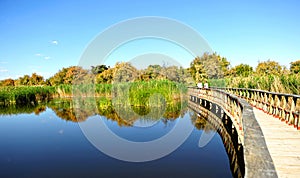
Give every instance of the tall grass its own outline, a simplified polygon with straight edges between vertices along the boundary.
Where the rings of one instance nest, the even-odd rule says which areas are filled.
[[[300,94],[300,74],[294,74],[292,75],[286,75],[276,76],[272,75],[258,76],[240,77],[236,77],[226,78],[226,86],[229,87],[243,88],[258,89],[281,93]]]
[[[208,82],[209,87],[210,86],[219,87],[226,87],[226,80],[224,79],[209,79]]]
[[[187,91],[186,87],[182,84],[174,82],[167,80],[152,80],[148,82],[144,81],[108,84],[89,84],[69,85],[47,86],[30,86],[8,87],[0,87],[0,105],[17,104],[35,104],[40,101],[44,101],[53,98],[70,98],[75,96],[78,97],[99,97],[112,98],[114,104],[126,104],[132,106],[159,106],[172,103],[181,99],[184,93],[188,92]]]
[[[54,87],[48,86],[21,86],[17,87],[0,87],[0,104],[3,105],[14,104],[12,103],[19,104],[35,104],[40,101],[43,101],[51,99],[54,93],[56,93],[56,89]]]
[[[148,82],[144,81],[134,82],[130,83],[126,83],[114,84],[112,89],[113,101],[116,104],[128,104],[132,106],[160,106],[173,103],[179,101],[187,91],[186,87],[182,84],[174,82],[167,80],[153,80]]]

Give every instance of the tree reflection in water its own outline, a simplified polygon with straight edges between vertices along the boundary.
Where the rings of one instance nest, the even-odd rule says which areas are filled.
[[[13,105],[4,107],[0,107],[0,116],[3,115],[30,114],[34,114],[38,115],[48,109],[50,109],[61,119],[72,122],[82,122],[95,115],[103,116],[107,119],[118,123],[119,126],[124,127],[131,127],[137,120],[148,121],[156,121],[160,120],[167,125],[169,121],[172,121],[182,117],[188,112],[192,123],[196,129],[208,132],[215,131],[221,136],[230,161],[230,166],[234,177],[242,177],[244,173],[243,166],[243,148],[238,145],[236,141],[236,135],[232,132],[232,128],[230,120],[219,119],[215,119],[208,114],[209,111],[200,113],[194,112],[189,112],[189,107],[193,106],[193,103],[187,101],[169,104],[163,109],[160,107],[136,107],[124,104],[125,105],[113,105],[111,100],[106,98],[84,98],[75,102],[71,99],[55,99],[45,103],[40,103],[37,105]]]
[[[103,116],[107,119],[117,122],[119,126],[133,126],[134,122],[138,120],[147,121],[156,121],[161,120],[167,124],[169,120],[174,120],[180,117],[183,117],[188,110],[187,105],[187,101],[180,102],[174,103],[168,105],[163,109],[160,107],[138,106],[140,107],[125,104],[123,105],[113,105],[111,100],[106,98],[97,98],[95,101],[95,98],[86,98],[78,100],[78,98],[75,102],[71,99],[55,99],[50,101],[46,103],[40,103],[37,105],[13,105],[2,107],[0,107],[0,115],[4,115],[21,114],[25,113],[30,114],[34,113],[34,114],[38,115],[43,112],[48,108],[49,108],[60,118],[67,121],[76,122],[82,122],[86,120],[90,117],[96,115]]]

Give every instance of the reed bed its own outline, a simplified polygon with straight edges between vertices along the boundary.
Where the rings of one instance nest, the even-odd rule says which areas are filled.
[[[264,90],[281,93],[295,94],[300,95],[300,74],[295,74],[293,75],[286,75],[276,76],[272,75],[260,76],[240,77],[238,77],[226,78],[226,86],[229,87],[240,88],[259,89]]]
[[[102,97],[112,99],[113,104],[126,104],[129,106],[160,106],[179,101],[187,91],[186,85],[166,80],[154,80],[150,81],[145,81],[131,82],[108,84],[89,84],[69,85],[47,86],[29,86],[7,87],[0,87],[0,105],[19,104],[36,104],[37,102],[49,100],[53,98],[59,98],[86,97]],[[106,107],[104,106],[112,104],[104,99],[101,103],[101,107]]]
[[[54,94],[56,93],[56,89],[54,87],[48,86],[19,86],[17,87],[0,87],[0,105],[19,104],[36,104],[37,102],[44,101],[51,99]]]
[[[128,83],[124,83],[114,84],[112,90],[112,96],[114,104],[128,104],[132,106],[161,106],[171,104],[178,101],[182,99],[183,96],[187,91],[186,87],[182,84],[174,82],[167,80],[155,80],[151,81],[143,81]]]

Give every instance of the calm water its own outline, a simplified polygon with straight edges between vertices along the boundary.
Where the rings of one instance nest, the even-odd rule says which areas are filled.
[[[173,177],[232,177],[229,160],[221,138],[213,129],[209,129],[203,130],[204,126],[210,122],[198,119],[195,113],[187,108],[180,111],[168,111],[161,119],[156,119],[136,118],[130,122],[125,122],[118,118],[114,118],[112,112],[100,113],[103,117],[91,118],[88,113],[80,122],[87,122],[93,119],[102,119],[111,130],[119,136],[136,142],[149,141],[160,137],[166,134],[175,126],[179,119],[188,120],[187,124],[197,125],[188,138],[178,149],[167,156],[157,160],[141,163],[136,163],[121,161],[110,157],[101,152],[90,143],[83,134],[77,122],[74,122],[74,114],[70,108],[70,103],[65,102],[61,103],[55,103],[28,108],[27,107],[17,108],[1,108],[0,111],[0,177],[100,177]],[[206,146],[201,148],[198,146],[199,138],[203,132],[214,135],[212,139]],[[142,127],[132,126],[132,123],[153,123],[148,127]]]

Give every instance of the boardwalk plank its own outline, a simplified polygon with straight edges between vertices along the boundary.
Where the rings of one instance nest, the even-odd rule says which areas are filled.
[[[279,120],[279,119],[265,113],[260,110],[253,108],[254,113],[257,120],[261,128],[265,138],[265,140],[272,158],[277,172],[279,177],[295,177],[300,178],[300,132],[295,129],[291,126],[287,125],[286,123]]]

